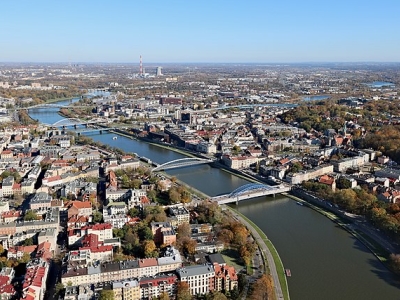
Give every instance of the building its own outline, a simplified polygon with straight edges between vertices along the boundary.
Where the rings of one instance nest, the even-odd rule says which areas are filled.
[[[23,295],[20,299],[33,300],[43,300],[45,295],[46,287],[47,276],[48,276],[49,265],[47,262],[40,259],[36,259],[27,264],[27,268],[25,276],[23,283],[22,291]]]
[[[153,238],[156,245],[171,245],[176,242],[176,234],[170,222],[151,222],[151,229],[153,234]]]
[[[176,220],[176,224],[172,224],[175,226],[178,226],[184,223],[188,223],[189,225],[190,218],[190,214],[188,210],[182,205],[178,205],[180,206],[170,206],[169,209],[169,213],[173,220],[175,219]]]
[[[73,216],[91,216],[92,214],[92,207],[91,202],[87,201],[84,202],[80,201],[69,201],[63,206],[68,208],[68,218],[70,218]]]
[[[223,155],[221,159],[224,164],[229,167],[236,170],[240,169],[247,168],[251,165],[256,163],[260,160],[259,159],[258,157],[248,156],[237,156]]]
[[[150,277],[146,277],[140,278],[139,282],[140,286],[140,295],[141,293],[140,299],[154,299],[160,296],[161,293],[167,293],[172,299],[176,295],[177,289],[177,283],[178,279],[176,275],[171,273],[172,274],[159,274],[155,276]],[[135,299],[133,298],[124,298],[127,299]]]
[[[35,210],[41,210],[46,209],[51,207],[52,196],[44,192],[39,192],[34,195],[34,196],[30,201],[30,209]]]
[[[114,298],[115,300],[136,299],[141,299],[141,295],[140,286],[138,280],[132,279],[133,280],[129,280],[117,281],[112,283],[112,289],[114,293]]]
[[[113,202],[109,204],[108,204],[106,208],[103,208],[103,219],[105,223],[113,224],[112,225],[113,228],[122,228],[128,221],[126,204],[123,202]]]
[[[201,265],[190,266],[178,269],[177,271],[180,281],[188,283],[191,295],[200,295],[207,294],[214,289],[214,283],[215,271],[213,265],[209,264]]]

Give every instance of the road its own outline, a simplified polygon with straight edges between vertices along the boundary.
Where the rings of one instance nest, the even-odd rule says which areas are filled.
[[[283,294],[275,264],[273,257],[267,246],[264,242],[262,238],[255,228],[239,215],[234,213],[234,215],[238,221],[245,225],[251,232],[253,237],[256,241],[259,246],[262,253],[267,260],[268,266],[269,267],[274,284],[276,299],[284,299]],[[255,274],[260,271],[258,270],[254,270]],[[253,258],[253,264],[254,262],[254,256]]]

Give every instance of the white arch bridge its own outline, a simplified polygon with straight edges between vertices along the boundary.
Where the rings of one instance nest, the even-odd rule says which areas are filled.
[[[238,203],[239,201],[252,199],[253,198],[262,196],[271,195],[275,196],[277,194],[290,191],[291,187],[288,185],[283,184],[275,186],[271,186],[263,184],[253,183],[249,183],[251,184],[246,184],[236,189],[228,194],[212,197],[211,200],[219,203],[217,204],[225,204],[234,202]]]
[[[76,126],[74,127],[81,125],[87,126],[88,125],[93,125],[97,124],[106,123],[106,121],[102,119],[93,119],[88,121],[82,120],[78,118],[64,118],[52,124],[45,124],[46,126],[53,127],[61,127]]]
[[[163,164],[159,165],[152,169],[153,172],[164,170],[177,168],[191,166],[202,164],[208,164],[214,162],[212,159],[206,159],[200,158],[194,157],[196,158],[186,158],[174,160]]]

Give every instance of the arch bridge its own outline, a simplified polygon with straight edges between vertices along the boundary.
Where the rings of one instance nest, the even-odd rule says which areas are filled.
[[[211,159],[206,159],[200,158],[194,157],[196,158],[186,158],[174,160],[157,166],[157,167],[152,169],[153,172],[164,170],[177,168],[202,164],[208,164],[213,162],[213,160]]]
[[[239,201],[252,199],[253,198],[262,196],[271,195],[275,196],[277,194],[290,191],[291,187],[288,185],[283,184],[276,186],[270,186],[265,184],[255,183],[250,183],[239,187],[230,193],[224,195],[213,197],[211,200],[218,202],[218,204],[225,204],[234,202],[238,203]]]
[[[51,127],[64,127],[71,126],[86,125],[103,123],[106,121],[95,119],[88,121],[82,120],[78,118],[64,118],[52,124],[44,124]]]

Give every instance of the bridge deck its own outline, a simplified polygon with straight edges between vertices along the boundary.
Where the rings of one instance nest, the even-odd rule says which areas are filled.
[[[291,187],[289,186],[282,185],[278,186],[272,186],[271,189],[265,190],[256,190],[248,191],[242,194],[233,197],[229,197],[230,194],[223,195],[214,197],[211,198],[212,201],[216,201],[219,204],[224,204],[242,201],[247,200],[258,197],[277,194],[290,191]]]

